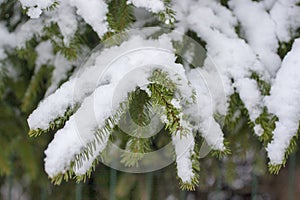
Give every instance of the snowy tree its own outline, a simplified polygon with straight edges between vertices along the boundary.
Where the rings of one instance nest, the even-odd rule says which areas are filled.
[[[13,68],[16,55],[25,58],[33,73],[32,77],[22,103],[22,111],[31,113],[28,118],[29,136],[38,136],[45,133],[55,132],[55,136],[45,151],[45,171],[56,185],[75,177],[79,181],[86,180],[99,162],[106,162],[113,151],[112,144],[124,143],[125,153],[120,155],[120,161],[125,167],[135,167],[140,165],[145,155],[155,149],[152,144],[159,136],[144,137],[140,136],[151,120],[153,115],[157,115],[159,120],[150,125],[150,130],[163,124],[163,138],[167,137],[172,143],[178,178],[182,189],[194,190],[200,180],[199,174],[202,140],[211,148],[210,154],[220,158],[234,152],[230,150],[235,140],[226,137],[225,131],[233,131],[242,117],[246,117],[250,128],[265,150],[269,159],[268,166],[271,173],[277,174],[295,148],[299,130],[300,108],[300,79],[298,71],[300,64],[300,8],[298,0],[262,0],[258,1],[244,0],[173,0],[92,0],[88,1],[72,0],[61,1],[51,0],[23,0],[10,2],[1,0],[0,5],[1,14],[0,33],[1,37],[0,46],[0,71],[10,77],[18,77],[18,71]],[[122,126],[130,127],[130,136],[121,138]],[[40,84],[47,89],[42,99],[37,98]],[[133,127],[127,119],[129,115],[139,126]],[[36,109],[34,101],[40,101]],[[6,90],[2,83],[1,92]],[[205,47],[206,52],[201,48],[200,44]],[[99,43],[97,48],[89,54]]]

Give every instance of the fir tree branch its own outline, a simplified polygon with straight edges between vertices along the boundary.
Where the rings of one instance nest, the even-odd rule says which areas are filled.
[[[260,124],[264,131],[262,135],[259,138],[260,141],[264,143],[262,144],[266,147],[269,142],[271,142],[273,136],[273,132],[275,128],[276,124],[275,124],[278,119],[276,116],[268,112],[267,108],[265,106],[263,110],[263,111],[260,115],[255,121],[256,124]]]
[[[190,191],[195,191],[197,186],[199,185],[200,173],[200,150],[201,146],[199,145],[201,139],[199,134],[198,133],[195,137],[195,142],[194,151],[191,158],[192,162],[192,168],[194,176],[191,181],[192,182],[183,182],[177,175],[177,177],[179,180],[180,189]]]
[[[78,29],[77,31],[73,37],[68,43],[69,44],[65,44],[63,36],[61,33],[57,23],[52,22],[49,26],[45,26],[43,30],[43,34],[42,39],[45,40],[50,40],[53,46],[54,54],[60,53],[66,58],[69,60],[75,60],[80,52],[81,52],[82,45],[84,42],[80,35]]]
[[[139,165],[139,161],[144,157],[145,153],[147,153],[151,152],[151,142],[150,138],[146,138],[130,137],[130,138],[127,142],[126,146],[125,151],[121,156],[122,157],[121,162],[122,163],[127,167],[138,167]]]
[[[55,119],[49,124],[49,128],[48,128],[44,130],[39,128],[34,130],[32,128],[29,132],[28,135],[31,137],[36,137],[41,135],[42,134],[47,133],[53,130],[56,130],[62,128],[72,115],[76,112],[79,107],[79,105],[75,105],[72,107],[68,107],[65,112],[63,116],[60,116]]]
[[[230,143],[229,142],[225,140],[223,143],[224,143],[225,149],[223,151],[212,149],[210,153],[211,155],[219,159],[220,159],[226,156],[231,154],[231,149],[230,151],[229,145]]]
[[[76,175],[74,170],[76,169],[80,169],[83,165],[84,162],[90,159],[93,159],[97,146],[98,145],[102,145],[107,142],[107,139],[111,133],[113,128],[117,125],[120,118],[124,113],[126,110],[127,106],[127,102],[122,102],[124,103],[121,103],[118,109],[113,116],[110,117],[105,120],[105,125],[99,129],[95,130],[94,139],[89,143],[86,146],[79,154],[75,155],[74,159],[70,162],[69,168],[63,173],[58,174],[55,176],[51,178],[52,182],[57,185],[59,185],[62,181],[63,180],[67,181],[72,178],[75,178],[77,182],[84,181],[85,181],[90,177],[92,172],[95,170],[96,166],[99,162],[99,155],[95,156],[91,166],[83,175]]]
[[[270,163],[268,165],[269,172],[272,174],[276,174],[277,175],[282,167],[285,167],[287,160],[290,154],[291,154],[296,150],[299,136],[300,130],[300,120],[299,122],[299,127],[297,132],[296,135],[294,135],[290,141],[289,145],[285,152],[284,158],[281,164],[274,165]]]
[[[173,134],[180,131],[180,134],[185,135],[185,134],[188,130],[185,129],[181,124],[182,115],[182,111],[180,108],[176,108],[171,102],[175,97],[176,88],[176,84],[171,81],[167,73],[159,69],[155,70],[154,69],[152,76],[148,79],[153,83],[151,83],[147,86],[151,93],[151,99],[154,104],[161,105],[164,110],[164,114],[166,118],[167,119],[163,122],[166,123],[166,128]]]
[[[114,32],[118,32],[116,33],[123,31],[131,25],[134,21],[135,20],[133,12],[133,6],[129,4],[127,4],[127,0],[111,0],[110,2],[109,0],[108,7],[109,11],[107,15],[107,20],[109,24],[109,26],[112,30]]]

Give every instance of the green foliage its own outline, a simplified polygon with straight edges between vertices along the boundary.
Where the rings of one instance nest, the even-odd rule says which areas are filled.
[[[42,65],[39,70],[35,73],[30,82],[22,102],[21,110],[25,113],[30,113],[42,98],[46,89],[50,86],[53,68],[53,66],[50,66]]]
[[[52,11],[58,7],[59,3],[58,1],[54,1],[53,4],[46,8],[47,11]]]
[[[182,112],[180,108],[176,108],[171,102],[174,98],[175,100],[176,84],[172,81],[170,79],[167,73],[159,69],[155,70],[154,70],[152,75],[149,79],[150,83],[148,87],[151,93],[151,99],[153,103],[162,106],[167,121],[166,126],[170,133],[174,134],[178,132],[179,131],[181,135],[184,135],[190,131],[185,127],[181,125],[181,116],[180,116]]]
[[[284,167],[286,163],[286,161],[285,161],[281,164],[276,165],[268,164],[269,171],[272,175],[273,174],[277,175],[282,167]]]
[[[151,138],[144,138],[143,128],[148,125],[151,121],[150,114],[151,116],[152,105],[150,101],[150,98],[147,93],[139,88],[137,88],[134,92],[130,93],[129,98],[128,113],[125,114],[124,119],[125,117],[126,126],[129,126],[130,133],[131,137],[129,137],[126,143],[125,151],[122,155],[121,163],[123,163],[127,167],[138,166],[138,162],[143,158],[145,153],[151,152]],[[136,126],[132,128],[132,122]]]
[[[142,138],[134,137],[130,137],[130,138],[127,142],[125,149],[125,151],[122,155],[121,163],[122,163],[127,167],[138,167],[139,165],[139,161],[144,157],[145,153],[147,153],[151,152],[151,140],[148,138]]]
[[[221,5],[225,6],[225,7],[229,8],[228,4],[228,0],[220,0]]]
[[[34,69],[35,63],[37,56],[37,52],[36,54],[35,48],[38,44],[37,38],[35,37],[33,37],[33,38],[27,41],[26,42],[25,46],[17,49],[17,54],[18,58],[19,58],[26,61],[27,63],[27,67],[33,69]]]
[[[235,93],[231,95],[229,103],[228,111],[226,117],[225,115],[224,123],[225,129],[229,132],[233,132],[237,125],[239,121],[243,114],[242,110],[246,109],[245,108],[238,94],[239,93]]]
[[[259,138],[259,140],[263,142],[264,146],[265,146],[271,141],[273,134],[274,133],[272,133],[275,128],[275,122],[279,120],[278,119],[275,115],[268,113],[267,107],[266,109],[265,107],[263,111],[260,115],[256,120],[256,123],[259,124],[260,124],[264,131],[262,135]]]
[[[33,142],[24,133],[28,131],[26,120],[27,116],[22,112],[21,107],[26,91],[35,67],[35,62],[37,55],[34,50],[38,43],[35,36],[30,40],[28,40],[23,48],[8,49],[6,52],[7,56],[4,60],[1,60],[1,67],[5,69],[5,74],[1,74],[1,83],[3,84],[2,93],[0,100],[0,108],[1,112],[0,121],[1,148],[0,159],[0,172],[1,176],[15,176],[17,179],[26,176],[29,184],[34,180],[42,173],[42,169],[39,168],[39,159],[42,155],[42,150],[41,146],[43,141],[40,141],[39,145],[33,145]],[[8,5],[4,6],[0,5],[1,9],[14,9],[14,5]],[[44,93],[47,88],[41,88],[39,92]],[[13,169],[19,169],[16,173]],[[12,14],[14,12],[7,12]]]
[[[219,150],[214,150],[216,149],[211,150],[211,152],[210,152],[212,156],[216,157],[216,158],[220,159],[231,154],[231,151],[229,147],[229,143],[228,141],[224,141],[224,143],[225,149],[223,151]]]
[[[300,34],[300,29],[299,27],[295,34],[291,40],[287,42],[282,42],[284,41],[279,42],[279,46],[277,50],[277,54],[279,55],[282,60],[285,56],[291,49],[295,39],[298,38],[299,38]]]
[[[150,116],[149,115],[151,114],[151,110],[152,104],[151,106],[150,98],[147,93],[139,88],[137,88],[134,92],[129,95],[129,113],[131,118],[137,125],[141,126],[145,126],[149,124],[151,120]],[[139,136],[138,134],[137,132],[137,136]]]
[[[299,127],[297,134],[296,132],[296,136],[295,134],[290,141],[290,143],[285,153],[285,159],[287,160],[289,155],[291,154],[296,150],[299,136],[300,129]]]
[[[123,31],[127,28],[133,23],[135,19],[133,13],[133,6],[128,4],[126,0],[111,0],[110,2],[109,0],[108,7],[109,11],[107,15],[107,20],[109,24],[109,26],[112,30],[113,31],[118,33],[119,32]],[[111,35],[111,33],[108,33],[108,35]]]
[[[174,25],[172,24],[174,23],[176,19],[175,18],[175,12],[172,10],[171,5],[171,0],[164,0],[165,10],[163,11],[158,13],[158,17],[160,21],[166,24]]]
[[[293,41],[288,41],[290,42],[280,42],[279,45],[277,52],[281,59],[283,59],[286,54],[290,51],[292,47]]]
[[[195,190],[199,183],[199,176],[198,174],[194,174],[196,175],[192,178],[191,182],[181,182],[183,181],[179,178],[180,189],[188,191],[195,191]]]
[[[2,149],[0,152],[0,176],[9,175],[11,174],[10,160],[8,156],[6,151],[4,151],[4,147],[7,145],[4,144],[4,140],[0,140],[0,144]]]
[[[21,111],[21,104],[26,91],[27,84],[29,83],[28,78],[28,74],[30,74],[30,68],[23,59],[21,59],[15,54],[10,54],[2,64],[10,66],[13,62],[14,69],[18,72],[18,79],[9,72],[0,80],[6,85],[3,89],[3,95],[0,101],[0,108],[1,112],[0,121],[0,133],[1,137],[0,142],[1,149],[0,158],[0,178],[7,176],[15,177],[16,180],[26,176],[29,185],[33,183],[31,182],[41,175],[42,170],[39,166],[43,147],[41,148],[44,142],[40,140],[38,144],[33,144],[33,141],[28,138],[24,133],[27,132],[27,125],[26,120],[27,116]],[[16,171],[13,169],[19,169]]]
[[[81,48],[83,43],[83,41],[80,34],[79,33],[79,29],[66,45],[65,41],[64,43],[64,38],[60,31],[59,27],[58,27],[57,23],[52,22],[49,26],[45,26],[43,30],[43,34],[42,39],[45,40],[50,40],[53,46],[54,54],[60,53],[66,58],[69,60],[75,60],[80,52],[81,52]]]
[[[5,0],[0,3],[0,17],[1,23],[3,23],[7,27],[9,31],[14,31],[19,24],[25,20],[23,19],[27,19],[27,15],[26,17],[25,13],[22,13],[22,9],[19,5],[18,2],[19,4],[18,0]],[[16,15],[20,15],[20,18],[18,19],[14,17],[12,17]]]
[[[261,79],[257,73],[253,72],[251,76],[251,79],[254,79],[256,81],[262,95],[265,96],[270,95],[270,91],[271,87],[270,83],[267,82]]]
[[[0,99],[2,99],[2,97],[5,87],[3,81],[4,77],[4,73],[1,68],[0,69]],[[1,67],[1,61],[0,63],[0,67]]]

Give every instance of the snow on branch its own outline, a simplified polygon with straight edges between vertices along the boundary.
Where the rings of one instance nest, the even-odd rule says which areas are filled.
[[[165,9],[164,2],[161,0],[127,0],[128,3],[131,3],[137,7],[141,7],[146,9],[152,12],[157,13],[163,11]]]
[[[270,164],[275,165],[279,165],[283,163],[285,158],[285,154],[289,147],[291,141],[294,136],[296,136],[299,127],[300,111],[300,66],[300,39],[296,39],[294,43],[292,49],[285,57],[275,79],[271,89],[271,95],[265,98],[265,102],[270,112],[276,115],[280,119],[276,123],[276,127],[273,133],[273,137],[272,142],[268,144],[267,149],[268,155],[270,159]]]
[[[44,10],[53,6],[57,5],[57,1],[53,0],[34,0],[36,1],[30,0],[20,0],[24,9],[28,9],[27,12],[26,12],[29,17],[34,18],[39,18],[43,11]]]
[[[108,11],[107,3],[103,0],[91,0],[87,1],[77,0],[70,0],[70,4],[77,8],[77,14],[82,17],[87,24],[91,25],[91,26],[98,35],[100,39],[108,30],[108,24],[106,20],[106,16]]]
[[[49,66],[52,77],[48,77],[52,82],[42,100],[28,118],[30,134],[35,136],[51,130],[58,131],[46,150],[45,166],[47,174],[58,183],[64,175],[73,174],[79,177],[85,175],[93,168],[98,157],[106,147],[112,130],[117,123],[123,111],[121,105],[128,103],[128,96],[138,88],[153,102],[157,103],[163,114],[160,119],[170,133],[175,151],[178,178],[191,189],[197,181],[192,159],[195,155],[196,140],[194,135],[199,134],[215,152],[228,152],[223,132],[223,125],[216,116],[220,116],[231,122],[236,115],[232,99],[238,102],[240,111],[246,111],[236,114],[245,116],[259,139],[265,138],[266,148],[272,166],[285,164],[287,157],[294,148],[299,127],[300,111],[300,70],[300,38],[300,8],[298,0],[264,0],[260,1],[242,0],[221,1],[215,0],[123,0],[120,7],[117,1],[95,0],[19,0],[23,9],[31,19],[15,16],[16,23],[9,26],[0,21],[0,36],[5,39],[0,41],[0,69],[5,66],[1,61],[17,55],[30,54],[34,73],[38,73],[43,66]],[[165,35],[156,29],[148,35],[136,36],[134,31],[129,34],[114,41],[108,38],[120,31],[124,31],[132,25],[136,27],[147,24],[161,24],[162,21],[173,26]],[[194,66],[180,59],[179,52],[184,51],[187,46],[179,44],[186,33],[205,47],[204,56],[192,48],[185,52],[191,60],[204,58]],[[77,58],[80,50],[88,52],[97,40],[102,42],[103,47],[96,52],[92,52],[91,59],[78,69],[71,71],[79,65]],[[47,76],[48,71],[44,70],[43,75]],[[152,12],[156,17],[148,17]],[[264,120],[273,122],[263,124]],[[28,92],[24,99],[32,94]],[[183,155],[181,149],[187,149]],[[276,120],[276,128],[272,131]],[[134,76],[128,77],[129,72]],[[123,84],[124,78],[128,81]]]
[[[210,67],[208,59],[212,59],[217,67],[224,85],[225,93],[227,101],[228,102],[231,95],[236,91],[243,94],[239,98],[244,102],[249,114],[250,119],[253,123],[262,111],[262,107],[261,102],[262,96],[257,86],[253,85],[255,82],[249,80],[253,72],[258,73],[263,79],[268,80],[269,76],[267,71],[260,62],[251,48],[243,39],[239,38],[235,31],[235,26],[237,25],[237,21],[228,9],[214,2],[209,2],[198,2],[191,6],[189,14],[185,20],[188,22],[187,26],[192,30],[194,30],[206,43],[206,47],[209,57],[202,68],[210,73]],[[262,133],[262,129],[259,124],[256,124],[254,130],[259,137]],[[252,97],[252,93],[242,91],[247,91],[249,88],[256,95]]]
[[[276,73],[281,63],[280,58],[277,53],[278,45],[278,41],[275,29],[276,25],[269,13],[265,9],[262,2],[256,2],[249,0],[236,0],[230,1],[230,5],[233,10],[233,13],[237,16],[238,20],[241,24],[241,31],[243,35],[256,54],[258,54],[259,58],[266,68],[267,68],[270,75],[275,76]],[[262,38],[262,35],[267,36]]]

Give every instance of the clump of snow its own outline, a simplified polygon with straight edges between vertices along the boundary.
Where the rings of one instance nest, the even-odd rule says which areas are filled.
[[[275,23],[272,19],[268,12],[266,11],[262,2],[254,2],[250,0],[232,0],[229,4],[241,24],[241,27],[243,30],[244,35],[248,43],[257,54],[258,54],[259,58],[264,65],[272,76],[276,76],[275,75],[281,63],[280,57],[277,55],[278,43],[275,32]]]
[[[163,1],[159,0],[127,0],[127,3],[131,3],[135,6],[139,8],[144,8],[154,13],[157,13],[164,10],[165,8]]]
[[[183,11],[187,13],[186,19],[178,19],[187,22],[187,27],[197,33],[206,43],[206,47],[209,57],[205,60],[203,68],[209,75],[211,71],[211,63],[210,59],[213,61],[222,80],[224,91],[213,91],[217,97],[216,99],[222,98],[223,92],[225,92],[227,102],[236,89],[238,93],[241,92],[241,88],[251,88],[255,90],[255,94],[260,95],[258,87],[248,86],[246,84],[252,84],[252,82],[244,82],[247,78],[251,77],[252,72],[258,73],[263,79],[268,80],[269,76],[268,72],[257,57],[255,53],[247,43],[243,39],[239,38],[235,31],[235,27],[237,26],[237,19],[232,15],[228,9],[213,1],[197,1],[190,3],[190,9]],[[249,100],[253,101],[245,104],[245,105],[249,113],[250,119],[254,120],[257,117],[257,113],[261,112],[261,97],[252,98],[250,93],[244,93],[241,97],[242,101],[245,102]],[[262,131],[258,128],[256,128],[256,134],[260,135]],[[175,7],[180,10],[174,10],[181,13],[180,6]],[[253,105],[257,105],[259,107],[255,107],[253,110]],[[232,80],[236,84],[232,85]]]
[[[60,54],[56,54],[52,61],[51,60],[51,64],[53,64],[54,68],[51,79],[51,84],[48,88],[45,94],[45,97],[49,96],[52,93],[58,88],[60,83],[67,78],[67,74],[69,70],[70,70],[75,66],[79,64],[75,61],[70,61]]]
[[[73,66],[78,65],[77,61],[70,61],[68,60],[59,53],[58,53],[54,55],[52,43],[48,40],[38,44],[35,50],[37,54],[37,58],[35,62],[35,73],[39,70],[42,65],[53,66],[54,68],[53,73],[52,71],[51,83],[46,92],[45,97],[54,92],[58,87],[61,81],[67,78],[67,73]]]
[[[247,78],[243,78],[245,79],[239,79],[238,82],[237,82],[232,85],[236,85],[240,97],[243,101],[245,106],[250,114],[249,115],[251,121],[254,122],[259,116],[262,112],[262,106],[263,98],[260,93],[259,89],[255,80]],[[259,124],[255,124],[254,129],[255,133],[259,136],[263,135],[263,130],[261,126]]]
[[[292,49],[285,57],[282,63],[282,66],[278,72],[271,89],[271,95],[265,98],[265,103],[268,107],[269,111],[277,116],[279,120],[276,124],[276,127],[273,133],[273,140],[268,144],[267,149],[268,155],[270,159],[270,163],[275,165],[283,163],[284,155],[290,143],[291,138],[296,135],[299,126],[300,112],[300,72],[299,68],[300,64],[300,39],[296,39],[294,43]]]
[[[262,3],[265,9],[269,11],[274,5],[275,4],[277,0],[266,0],[262,1]]]
[[[6,56],[4,49],[7,46],[15,46],[16,41],[15,40],[14,36],[11,32],[10,34],[7,28],[4,24],[0,22],[0,37],[2,38],[6,38],[1,40],[0,41],[0,60],[5,58]]]
[[[108,11],[108,7],[104,0],[89,0],[88,2],[80,0],[70,0],[70,4],[76,7],[77,11],[76,11],[78,15],[82,16],[82,17],[87,24],[91,25],[91,26],[98,35],[100,39],[108,30],[108,23],[106,20],[106,16]]]
[[[53,59],[53,50],[51,42],[48,39],[47,41],[39,43],[37,47],[35,49],[37,53],[37,57],[36,62],[35,61],[36,66],[35,70],[38,71],[40,67],[44,64],[49,64],[51,59]]]
[[[184,183],[191,183],[194,176],[194,173],[192,167],[192,162],[191,158],[193,154],[194,148],[195,143],[193,134],[190,130],[189,134],[187,134],[183,136],[181,136],[180,132],[176,132],[178,133],[172,135],[172,141],[175,151],[176,156],[177,172],[178,176],[182,181]]]
[[[104,0],[90,0],[87,2],[79,0],[58,1],[52,0],[38,0],[34,1],[28,0],[20,0],[23,8],[24,9],[28,8],[27,15],[31,18],[35,19],[40,17],[44,10],[52,6],[55,2],[59,2],[59,4],[52,13],[47,12],[47,14],[53,18],[50,20],[57,22],[58,25],[65,40],[64,42],[67,44],[69,40],[74,34],[77,29],[77,21],[74,8],[76,8],[77,15],[81,16],[86,23],[90,25],[100,38],[108,31],[108,22],[106,21],[106,17],[108,10],[108,6]]]
[[[171,102],[172,105],[176,108],[180,109],[181,107],[180,102],[176,99],[172,99]]]
[[[42,13],[44,9],[48,8],[52,5],[54,4],[55,0],[34,0],[36,1],[30,0],[20,0],[21,4],[22,4],[23,8],[24,9],[28,8],[27,15],[32,18],[39,18]]]
[[[225,147],[224,148],[223,139],[224,141],[223,133],[219,124],[215,120],[213,116],[216,108],[213,102],[213,98],[209,87],[205,81],[208,80],[205,76],[205,72],[198,68],[199,69],[193,69],[188,72],[188,77],[196,93],[196,103],[197,109],[193,106],[188,113],[192,116],[192,120],[196,123],[195,129],[199,131],[210,147],[214,149],[223,151]]]
[[[13,47],[21,47],[25,46],[26,41],[30,40],[35,34],[40,36],[45,25],[42,19],[40,17],[39,19],[33,20],[29,20],[17,27],[16,31],[14,33],[15,41],[16,39],[15,44]]]
[[[289,42],[293,36],[294,36],[296,31],[300,26],[300,7],[296,5],[299,1],[295,0],[277,0],[273,6],[270,11],[271,16],[275,23],[276,33],[277,36],[280,41]]]
[[[69,42],[69,41],[74,35],[78,28],[78,23],[76,18],[75,9],[75,8],[71,6],[69,1],[63,1],[59,4],[58,8],[55,9],[52,15],[53,16],[52,20],[57,22],[57,24],[60,30],[62,35],[64,38],[64,42],[67,46]]]
[[[111,84],[102,86],[95,90],[93,94],[86,98],[78,110],[70,119],[66,124],[64,128],[60,130],[55,134],[55,138],[53,140],[49,145],[45,152],[46,156],[45,161],[45,169],[49,176],[53,177],[69,168],[71,162],[74,158],[75,155],[80,153],[82,149],[86,147],[86,145],[94,139],[95,130],[100,127],[104,125],[105,119],[111,116],[114,112],[114,110],[111,106],[115,84]],[[102,150],[106,146],[105,142],[107,142],[109,134],[108,136],[103,136],[105,138],[103,143],[97,145],[102,146]],[[94,103],[97,102],[97,104],[101,109],[94,109]]]

